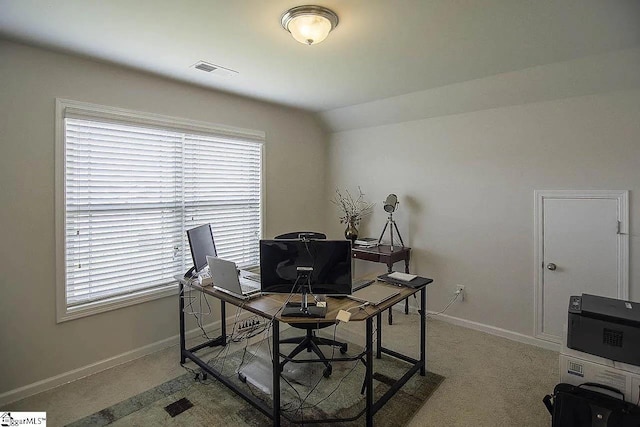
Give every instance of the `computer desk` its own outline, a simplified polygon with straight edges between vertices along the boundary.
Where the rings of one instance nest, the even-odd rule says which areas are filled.
[[[352,246],[352,258],[367,261],[386,264],[387,268],[387,273],[391,273],[396,262],[403,261],[405,266],[404,272],[408,274],[411,254],[411,248],[403,246],[379,245],[371,248],[359,246]],[[390,307],[388,314],[388,322],[391,326],[393,322],[393,311]],[[408,299],[405,299],[405,314],[409,313]]]
[[[289,418],[280,411],[280,357],[286,357],[280,353],[280,323],[296,324],[326,322],[334,322],[338,311],[358,304],[347,298],[327,297],[327,313],[325,318],[315,319],[300,317],[280,317],[279,310],[287,299],[289,295],[265,295],[246,301],[216,290],[210,286],[201,286],[180,281],[179,308],[180,330],[180,363],[184,364],[188,358],[195,363],[205,372],[211,375],[272,420],[274,426],[280,426],[281,416]],[[318,420],[314,423],[334,423],[355,420],[365,415],[367,427],[373,426],[373,415],[417,372],[424,377],[426,369],[426,286],[420,289],[393,286],[398,290],[399,294],[377,306],[368,306],[366,310],[353,311],[350,321],[365,321],[365,350],[359,355],[351,357],[334,357],[331,361],[345,361],[362,360],[366,367],[364,384],[366,404],[365,409],[356,416],[348,419]],[[273,372],[272,376],[273,406],[270,407],[246,390],[237,385],[210,366],[195,353],[209,346],[226,346],[226,304],[230,304],[267,319],[272,319],[272,355],[280,355],[272,359]],[[420,358],[416,359],[382,346],[382,313],[397,303],[420,292]],[[220,336],[190,348],[186,348],[185,335],[184,290],[188,287],[220,299],[221,331]],[[373,374],[374,370],[373,323],[375,317],[378,326],[376,333],[377,339],[375,357],[379,359],[383,353],[408,363],[409,368],[405,374],[392,385],[389,390],[374,402]],[[312,424],[315,420],[305,420],[305,424]]]

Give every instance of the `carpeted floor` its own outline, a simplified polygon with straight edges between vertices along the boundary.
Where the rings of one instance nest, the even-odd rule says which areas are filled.
[[[437,317],[427,320],[427,370],[446,376],[445,380],[415,414],[405,427],[511,427],[515,426],[546,427],[550,426],[550,417],[541,400],[559,382],[558,367],[558,353],[440,321]],[[152,354],[6,405],[2,409],[14,411],[47,411],[47,425],[55,427],[63,426],[149,390],[172,379],[182,376],[185,372],[178,362],[179,353],[176,345]],[[413,357],[418,355],[419,318],[416,314],[404,315],[398,311],[394,317],[394,325],[383,324],[383,340],[386,347],[399,350]],[[363,342],[364,327],[358,322],[351,322],[338,328],[338,337],[354,342]],[[195,340],[188,345],[198,344]]]
[[[223,426],[236,425],[261,426],[270,424],[270,420],[256,409],[247,405],[244,400],[216,380],[194,380],[194,373],[187,373],[75,422],[68,426],[141,426],[145,425]],[[296,425],[288,422],[287,418],[300,422],[305,420],[355,417],[364,410],[364,395],[360,394],[364,376],[364,365],[359,360],[347,362],[334,362],[331,378],[323,378],[323,365],[318,363],[290,363],[285,366],[281,388],[281,406],[284,414],[283,425]],[[265,345],[258,343],[243,349],[238,349],[230,354],[214,353],[209,359],[211,364],[222,371],[226,377],[271,406],[270,383],[271,379],[270,356]],[[418,410],[444,380],[442,376],[429,372],[425,377],[415,374],[375,416],[375,424],[381,426],[402,426],[407,424]],[[375,359],[374,392],[376,399],[387,391],[392,383],[406,372],[409,365],[389,356],[383,355],[382,359]],[[363,426],[364,415],[354,422],[342,424],[346,426]],[[350,355],[358,354],[362,349],[350,343]],[[247,382],[240,381],[237,371],[241,371]]]

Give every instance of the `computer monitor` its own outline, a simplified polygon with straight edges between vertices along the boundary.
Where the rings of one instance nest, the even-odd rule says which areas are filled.
[[[351,295],[351,242],[346,240],[301,240],[275,239],[275,240],[260,240],[260,260],[261,292],[266,293],[285,293],[310,291],[313,295]]]
[[[191,251],[194,267],[186,273],[188,275],[195,271],[197,273],[204,269],[207,265],[207,256],[217,256],[217,253],[210,224],[205,224],[186,231]]]

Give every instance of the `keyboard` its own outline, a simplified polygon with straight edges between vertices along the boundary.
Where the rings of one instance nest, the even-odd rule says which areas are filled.
[[[241,289],[243,293],[251,292],[260,289],[260,276],[252,273],[248,273],[251,274],[246,276],[241,276],[239,281]]]
[[[261,282],[261,279],[259,274],[252,273],[245,270],[242,270],[242,277],[246,279],[254,282],[259,283]]]
[[[259,290],[259,287],[245,284],[241,284],[241,289],[243,294],[254,292],[257,290]]]
[[[358,280],[353,282],[352,285],[352,292],[354,292],[371,284],[376,281],[374,280],[376,279],[361,279],[363,280]]]

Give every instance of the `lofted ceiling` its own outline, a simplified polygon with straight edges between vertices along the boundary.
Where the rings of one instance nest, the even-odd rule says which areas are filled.
[[[640,46],[640,0],[323,0],[316,2],[281,0],[103,0],[0,0],[0,36],[65,51],[232,93],[313,111],[326,111],[507,72]],[[280,17],[288,8],[309,3],[329,7],[339,15],[340,23],[323,43],[313,46],[297,43],[280,25]],[[237,71],[235,76],[212,75],[192,68],[193,64],[201,60]]]

